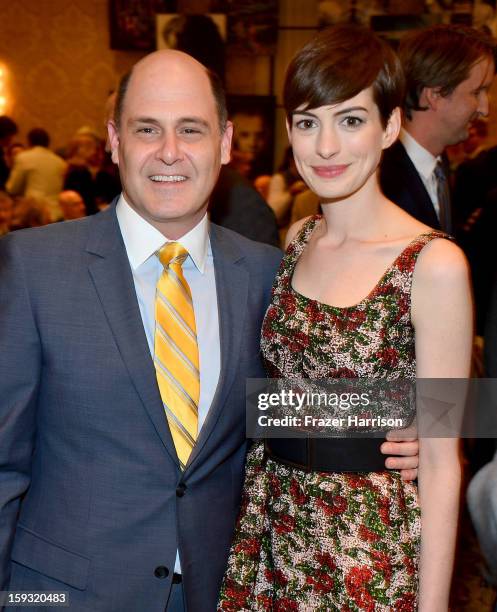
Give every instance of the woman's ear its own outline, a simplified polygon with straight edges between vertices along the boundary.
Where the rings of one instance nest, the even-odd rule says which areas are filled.
[[[382,148],[385,149],[391,146],[397,139],[400,131],[401,125],[402,115],[400,107],[396,107],[391,113],[384,131],[383,136],[383,144]]]
[[[290,145],[292,144],[291,135],[291,125],[289,122],[288,116],[286,119],[286,127],[288,138],[289,143]]]

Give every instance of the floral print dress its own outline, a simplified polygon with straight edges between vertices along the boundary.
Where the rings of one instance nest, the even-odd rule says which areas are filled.
[[[415,611],[417,606],[418,564],[420,540],[420,515],[416,485],[402,481],[399,472],[335,473],[308,472],[282,464],[264,456],[263,443],[254,444],[248,455],[242,505],[219,602],[219,611],[263,610],[279,612],[302,611]],[[421,249],[434,238],[447,237],[442,232],[433,231],[420,235],[403,250],[367,297],[353,307],[333,307],[305,297],[292,289],[292,278],[295,265],[320,217],[316,216],[308,220],[288,248],[274,283],[272,301],[264,319],[261,346],[269,376],[290,378],[379,377],[390,379],[415,377],[414,331],[410,319],[410,295],[414,267]]]

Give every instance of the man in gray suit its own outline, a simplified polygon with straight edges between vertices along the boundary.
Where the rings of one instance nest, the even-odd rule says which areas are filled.
[[[119,165],[124,192],[109,209],[92,217],[8,235],[0,244],[0,589],[68,592],[71,612],[159,612],[185,609],[195,612],[214,611],[239,504],[245,455],[245,378],[264,376],[259,350],[259,333],[272,282],[281,254],[276,248],[254,242],[207,222],[207,203],[222,164],[229,162],[232,125],[227,121],[224,95],[215,76],[184,53],[169,50],[154,53],[141,60],[120,86],[115,119],[108,125],[113,158]],[[172,240],[188,251],[173,284],[193,301],[199,361],[198,435],[184,466],[180,462],[177,435],[182,426],[175,426],[158,379],[171,364],[155,352],[158,322],[154,313],[155,292],[165,273],[157,253]],[[415,446],[406,444],[400,454],[411,454]],[[406,458],[398,467],[412,467],[412,458]],[[185,358],[191,372],[198,370]]]

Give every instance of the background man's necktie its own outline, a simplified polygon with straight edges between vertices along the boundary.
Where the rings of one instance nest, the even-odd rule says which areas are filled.
[[[442,161],[438,161],[434,171],[437,181],[437,197],[439,205],[439,219],[442,230],[448,233],[452,233],[452,221],[450,195],[448,181]]]
[[[154,363],[161,396],[171,432],[182,469],[184,469],[197,438],[198,422],[198,404],[200,391],[198,350],[194,310],[189,286],[183,275],[182,265],[188,255],[186,249],[176,242],[169,242],[160,249],[158,256],[164,268],[156,288],[155,316]]]

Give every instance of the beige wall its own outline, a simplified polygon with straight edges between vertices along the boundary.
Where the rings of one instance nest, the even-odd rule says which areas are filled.
[[[115,88],[120,76],[143,54],[136,52],[112,51],[109,47],[107,0],[0,0],[0,62],[7,67],[7,84],[10,103],[6,110],[17,122],[21,130],[21,139],[32,127],[44,127],[51,134],[53,147],[64,146],[78,128],[84,125],[94,126],[103,136],[104,105],[110,90]]]

